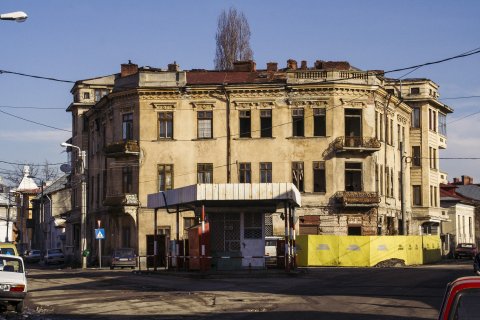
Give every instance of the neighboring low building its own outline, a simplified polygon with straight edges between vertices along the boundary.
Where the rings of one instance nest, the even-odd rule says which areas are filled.
[[[456,191],[457,187],[456,185],[449,184],[447,185],[441,185],[441,198],[442,216],[448,216],[448,221],[444,221],[442,224],[442,235],[444,255],[451,255],[456,245],[460,243],[476,243],[475,216],[475,206],[473,202],[457,193]]]
[[[66,247],[65,224],[64,216],[71,210],[71,188],[68,187],[68,176],[64,175],[44,187],[34,200],[34,208],[35,226],[40,231],[35,234],[35,248],[44,251],[51,249],[60,248],[67,252],[71,249]]]
[[[480,246],[480,184],[475,184],[473,178],[466,175],[462,175],[461,178],[454,178],[452,184],[457,186],[456,190],[457,194],[458,194],[467,199],[471,201],[475,206],[475,219],[476,241],[477,245]]]
[[[14,225],[16,218],[15,201],[14,194],[10,193],[8,189],[6,189],[7,192],[3,193],[0,193],[0,242],[11,242],[15,239]]]

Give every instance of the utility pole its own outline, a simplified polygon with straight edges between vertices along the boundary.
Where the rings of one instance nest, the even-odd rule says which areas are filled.
[[[405,146],[403,141],[401,142],[400,143],[400,148],[401,170],[401,203],[402,225],[402,230],[403,235],[408,235],[408,233],[406,229],[406,201],[405,196],[406,192],[405,191],[406,185],[405,180],[406,162],[407,158],[405,155]]]
[[[86,181],[85,170],[86,152],[79,149],[81,157],[81,172],[80,170],[81,177],[81,246],[82,264],[82,268],[85,269],[87,268],[87,257],[85,253],[86,251],[86,193]]]

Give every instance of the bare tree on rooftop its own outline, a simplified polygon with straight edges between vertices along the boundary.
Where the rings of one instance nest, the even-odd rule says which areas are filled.
[[[45,163],[41,165],[31,163],[27,164],[30,168],[30,176],[37,178],[44,181],[50,181],[54,180],[59,177],[60,173],[57,166],[53,166],[45,160]],[[12,165],[12,170],[2,170],[2,174],[4,178],[5,182],[9,181],[12,186],[18,186],[22,180],[24,176],[24,164],[18,164],[16,165]]]
[[[216,54],[214,62],[216,70],[232,70],[234,61],[244,61],[253,59],[253,52],[250,46],[250,30],[248,22],[244,14],[238,11],[234,8],[230,8],[228,12],[224,10],[219,16],[216,37]]]

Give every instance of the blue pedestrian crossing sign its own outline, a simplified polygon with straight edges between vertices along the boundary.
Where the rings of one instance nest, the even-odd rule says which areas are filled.
[[[105,230],[102,228],[98,229],[95,229],[95,238],[98,239],[105,239]]]

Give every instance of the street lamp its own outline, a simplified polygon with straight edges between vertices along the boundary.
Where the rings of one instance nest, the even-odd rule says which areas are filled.
[[[0,20],[10,20],[18,22],[24,22],[28,17],[28,16],[25,12],[19,11],[15,12],[8,13],[2,14],[0,14]]]
[[[83,270],[87,268],[87,258],[85,254],[86,249],[86,181],[85,170],[86,156],[86,152],[79,147],[65,142],[62,142],[60,145],[63,147],[69,147],[74,148],[78,150],[80,154],[81,164],[80,170],[81,178],[81,246],[82,266]]]

